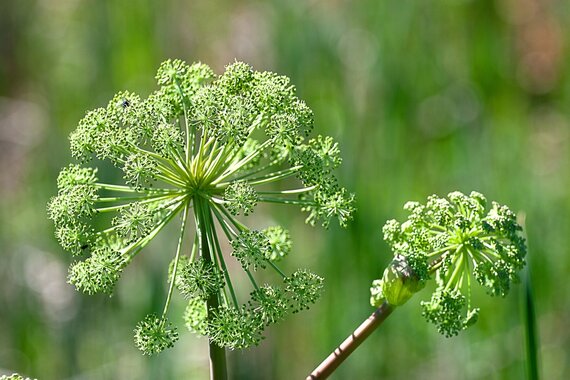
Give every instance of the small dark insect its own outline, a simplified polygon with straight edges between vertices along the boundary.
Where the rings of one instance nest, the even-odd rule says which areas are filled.
[[[124,98],[123,97],[121,104],[122,107],[125,108],[126,108],[130,106],[130,103],[128,99]]]

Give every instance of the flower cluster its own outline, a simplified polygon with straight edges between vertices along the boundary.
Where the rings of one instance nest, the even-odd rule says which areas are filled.
[[[169,271],[169,286],[164,309],[160,316],[148,315],[135,329],[135,343],[146,354],[157,353],[173,344],[179,335],[166,319],[173,289],[177,289],[189,302],[183,319],[190,330],[208,336],[220,346],[235,348],[247,347],[260,341],[264,327],[283,319],[288,313],[305,309],[317,300],[322,289],[322,278],[308,271],[300,270],[288,276],[277,267],[278,261],[291,253],[290,233],[278,225],[259,230],[251,230],[236,217],[251,214],[260,202],[297,205],[308,213],[307,223],[328,226],[332,218],[345,227],[353,212],[354,196],[338,184],[334,171],[341,163],[338,145],[331,137],[308,138],[313,126],[313,112],[296,94],[287,77],[255,71],[247,64],[235,61],[220,77],[202,63],[189,65],[179,60],[168,60],[161,65],[156,76],[160,88],[145,99],[129,92],[120,92],[104,107],[88,112],[70,136],[71,153],[80,163],[63,168],[57,180],[58,194],[48,203],[48,216],[56,225],[55,235],[62,247],[79,259],[70,266],[68,281],[79,290],[89,294],[100,293],[111,294],[124,269],[165,226],[178,216],[181,221],[178,243]],[[251,281],[251,298],[239,303],[226,261],[236,259]],[[85,166],[92,158],[111,161],[124,181],[122,185],[101,179],[97,169]],[[260,269],[272,269],[282,281],[280,285],[257,285],[254,274]],[[186,255],[182,250],[185,234],[189,235],[194,247]],[[221,251],[222,232],[232,249],[231,255]],[[106,172],[103,179],[115,178],[112,172]]]
[[[439,332],[447,336],[452,336],[476,322],[479,309],[471,306],[471,284],[472,276],[491,296],[504,296],[508,293],[511,283],[518,280],[518,273],[525,265],[526,243],[520,235],[522,228],[518,225],[515,214],[507,207],[494,202],[488,211],[487,202],[482,194],[473,192],[468,196],[459,192],[452,192],[446,199],[431,195],[425,205],[417,202],[408,202],[403,208],[411,213],[403,224],[391,219],[383,228],[385,241],[391,246],[395,256],[393,263],[387,268],[382,279],[373,281],[371,303],[377,307],[384,301],[396,306],[404,303],[425,285],[425,281],[435,275],[436,288],[430,300],[422,302],[423,314],[427,320],[435,324]]]
[[[10,375],[4,375],[0,376],[0,380],[31,380],[30,378],[26,377],[24,377],[16,373],[14,373]]]
[[[134,337],[136,346],[144,353],[142,354],[151,355],[163,351],[164,349],[172,347],[174,343],[178,340],[178,332],[164,319],[151,314],[147,316],[144,320],[139,323],[134,331]]]

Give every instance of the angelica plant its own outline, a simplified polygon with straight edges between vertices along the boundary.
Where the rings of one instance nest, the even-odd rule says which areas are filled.
[[[145,99],[129,92],[119,92],[106,107],[88,112],[70,138],[72,156],[79,161],[64,168],[57,178],[58,194],[48,204],[48,216],[56,225],[55,235],[62,247],[79,259],[70,266],[68,281],[80,291],[90,294],[100,293],[111,294],[125,267],[170,223],[180,219],[179,235],[170,266],[164,270],[169,282],[163,311],[145,317],[135,328],[135,344],[145,354],[154,354],[172,346],[179,337],[177,329],[167,318],[174,288],[189,302],[183,317],[189,331],[209,337],[213,378],[225,378],[225,348],[237,349],[259,344],[264,328],[281,320],[290,314],[307,308],[319,298],[324,283],[321,277],[303,268],[286,275],[277,264],[291,252],[290,233],[280,225],[258,230],[249,228],[240,217],[253,213],[259,203],[295,205],[307,213],[307,224],[328,226],[335,217],[343,227],[352,218],[354,196],[338,184],[333,171],[341,164],[338,145],[331,137],[308,138],[313,126],[313,113],[306,103],[298,98],[287,77],[268,72],[258,72],[240,61],[230,64],[222,75],[217,75],[205,64],[188,65],[180,60],[168,60],[161,65],[156,76],[160,88]],[[250,282],[250,299],[239,300],[227,260],[237,260]],[[122,171],[124,184],[99,179],[113,177],[84,164],[106,160]],[[256,272],[271,269],[281,281],[272,285],[258,283]],[[231,252],[222,252],[222,239],[229,241]],[[193,248],[183,253],[183,242],[188,239]]]
[[[427,321],[434,324],[442,335],[450,337],[471,326],[477,321],[480,309],[474,306],[470,290],[475,283],[482,286],[490,296],[506,297],[512,284],[519,280],[518,273],[525,266],[526,245],[522,234],[522,227],[517,223],[516,216],[508,207],[494,202],[488,209],[486,197],[474,191],[469,196],[459,192],[451,192],[445,199],[432,194],[425,204],[409,201],[403,208],[409,212],[408,219],[402,223],[390,219],[383,227],[384,239],[392,249],[394,257],[391,263],[385,270],[381,279],[374,280],[371,289],[371,305],[379,308],[318,367],[309,375],[308,379],[324,379],[334,371],[342,361],[384,321],[396,307],[404,304],[425,287],[427,281],[434,279],[435,287],[429,300],[421,301],[422,313]]]

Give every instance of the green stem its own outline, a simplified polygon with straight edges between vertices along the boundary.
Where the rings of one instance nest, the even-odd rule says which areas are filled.
[[[451,286],[456,285],[457,281],[457,277],[458,275],[461,271],[463,264],[461,260],[462,260],[464,255],[462,254],[457,254],[457,256],[453,259],[452,266],[454,269],[452,273],[448,279],[445,287],[445,291],[451,288]]]
[[[153,152],[144,149],[137,146],[133,145],[133,148],[141,153],[149,156],[153,158],[158,167],[160,172],[167,173],[170,177],[175,178],[181,177],[184,178],[188,178],[188,173],[183,166],[173,161]],[[175,172],[171,170],[173,168]]]
[[[214,226],[215,226],[214,221],[212,215],[212,208],[209,208],[206,216],[211,226],[210,232],[211,240],[213,243],[214,252],[218,259],[219,265],[222,270],[227,285],[235,307],[238,308],[239,306],[229,273],[224,260],[223,255],[216,232]]]
[[[259,290],[259,288],[254,278],[249,270],[250,269],[245,269],[245,271],[250,281],[255,289],[255,290]]]
[[[172,154],[171,155],[174,160],[175,166],[179,168],[184,176],[189,182],[192,178],[189,168],[186,163],[184,158],[182,158],[178,149],[174,148],[171,150]]]
[[[207,165],[207,170],[205,176],[205,181],[212,182],[218,172],[223,167],[224,163],[228,161],[228,157],[232,152],[233,146],[232,142],[222,147],[217,148],[217,153],[212,150],[210,157],[213,157],[214,152],[216,154],[215,158],[209,159]]]
[[[183,200],[186,195],[182,194],[183,195],[174,196],[170,195],[158,198],[148,198],[137,203],[144,204],[156,202],[161,200],[165,200],[170,198],[174,198],[173,200],[163,205],[159,208],[154,211],[158,211],[168,207],[175,203]],[[132,206],[133,202],[114,206],[96,208],[94,210],[99,213],[116,211],[126,207]]]
[[[183,211],[181,225],[178,242],[177,248],[175,256],[174,263],[171,280],[163,312],[162,316],[163,320],[166,316],[170,303],[176,279],[177,272],[180,255],[183,240],[184,232],[186,225],[186,220],[189,208],[187,203]]]
[[[529,272],[527,268],[524,280],[525,285],[524,290],[524,320],[526,349],[527,377],[530,380],[539,380],[538,342],[538,337],[534,301]]]
[[[271,163],[256,168],[242,174],[238,176],[232,178],[232,181],[234,181],[246,178],[259,173],[263,171],[268,169],[276,164],[275,162],[269,162]]]
[[[177,195],[181,195],[185,193],[179,192],[175,193],[173,192],[166,194],[162,193],[152,194],[145,196],[121,197],[102,197],[95,200],[95,202],[101,203],[112,202],[127,201],[152,200],[156,201],[162,199],[166,199]]]
[[[268,260],[268,262],[273,269],[283,278],[285,278],[287,277],[284,272],[283,272],[270,260]]]
[[[188,108],[187,99],[181,86],[179,79],[175,76],[174,81],[176,86],[179,93],[182,98],[185,126],[186,142],[185,157],[185,161],[188,162],[193,152],[195,127],[196,126],[192,125],[192,130],[190,130],[188,114]]]
[[[148,235],[140,239],[128,246],[120,250],[125,253],[139,247],[143,247],[157,235],[161,231],[164,226],[168,224],[171,219],[175,216],[177,212],[181,209],[184,203],[182,202],[174,208]]]
[[[248,184],[254,185],[274,182],[291,176],[297,173],[303,166],[299,165],[293,167],[276,172],[270,173],[260,176],[254,178],[248,179]]]
[[[540,380],[539,345],[539,333],[537,328],[535,307],[533,293],[533,289],[531,279],[532,258],[529,254],[527,257],[527,264],[524,270],[523,275],[524,290],[523,295],[523,319],[525,334],[527,377],[528,380]],[[527,230],[525,221],[526,217],[525,213],[520,213],[517,218],[523,229],[524,239],[528,242]]]
[[[281,195],[292,194],[296,194],[308,192],[313,190],[317,188],[319,186],[317,185],[313,185],[313,186],[302,188],[288,190],[264,191],[258,191],[258,194],[265,195],[278,195],[283,194]]]
[[[206,218],[207,211],[209,211],[207,203],[201,198],[197,196],[193,199],[194,204],[197,224],[197,229],[199,232],[199,244],[201,256],[206,263],[212,263],[212,258],[208,244],[207,227],[208,221]],[[227,369],[225,349],[218,346],[210,337],[209,342],[210,372],[210,380],[227,380]],[[207,310],[208,316],[212,315],[213,311],[219,307],[219,302],[218,295],[214,293],[207,301]]]
[[[123,192],[142,193],[142,191],[137,189],[133,187],[120,185],[116,185],[101,183],[95,183],[95,186],[101,189],[115,191]],[[160,189],[157,191],[165,191],[168,189]]]
[[[156,174],[156,178],[161,180],[171,185],[182,188],[185,188],[186,185],[187,184],[182,181],[176,178],[176,176],[170,177],[160,174]]]
[[[237,235],[237,234],[229,224],[229,222],[223,218],[223,217],[218,210],[218,208],[214,206],[212,209],[219,223],[227,238],[230,243]]]
[[[231,139],[226,145],[223,151],[223,156],[225,159],[219,161],[212,171],[217,179],[216,181],[222,180],[228,177],[223,173],[227,173],[227,171],[237,164],[234,161],[239,153],[243,145],[239,146],[235,140]],[[248,162],[257,157],[270,141],[266,141],[247,157],[237,162],[238,167],[231,173],[226,175],[229,176]],[[263,115],[259,115],[253,122],[251,126],[249,127],[247,135],[248,137],[261,123],[263,119]]]
[[[458,244],[453,244],[455,245],[450,245],[435,251],[429,253],[427,256],[429,258],[442,254],[448,251],[454,250],[457,248]]]
[[[268,147],[272,140],[266,140],[265,142],[258,146],[255,150],[239,161],[231,164],[229,168],[227,168],[225,172],[220,175],[216,181],[212,182],[213,184],[217,184],[230,176],[256,157],[267,147]]]
[[[316,203],[313,201],[304,200],[292,199],[284,199],[280,198],[266,197],[261,196],[257,199],[261,202],[274,203],[286,204],[301,205],[313,205]]]
[[[465,270],[463,274],[467,276],[466,280],[467,284],[467,307],[470,311],[471,307],[471,271],[468,258],[466,256],[464,259]]]
[[[222,212],[225,216],[237,229],[239,232],[249,229],[245,225],[240,222],[235,218],[223,207],[219,207],[216,205],[214,205],[215,209]]]

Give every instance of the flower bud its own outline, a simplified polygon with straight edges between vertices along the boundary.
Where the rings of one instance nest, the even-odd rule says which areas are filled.
[[[391,264],[385,269],[382,279],[382,294],[384,299],[390,304],[394,306],[400,306],[407,302],[414,294],[422,289],[425,285],[425,281],[420,278],[408,263],[406,257],[399,255],[393,259]]]

